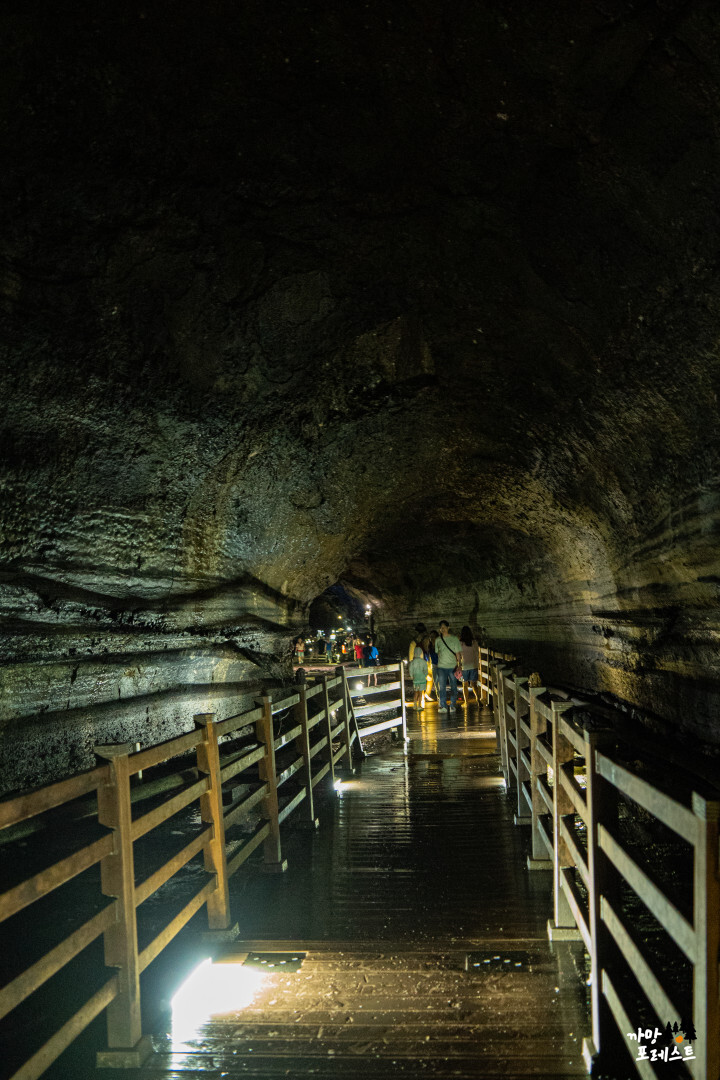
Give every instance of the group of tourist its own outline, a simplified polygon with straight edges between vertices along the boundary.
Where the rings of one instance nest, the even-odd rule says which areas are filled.
[[[480,642],[468,626],[463,626],[458,637],[451,633],[450,624],[442,619],[437,630],[429,631],[423,623],[416,624],[414,636],[409,648],[410,674],[413,682],[414,706],[419,711],[436,693],[440,712],[456,708],[460,685],[462,689],[464,704],[469,704],[471,691],[479,704],[480,698],[478,679],[480,664]],[[447,693],[448,685],[450,689],[450,702],[448,706]]]
[[[479,638],[467,625],[463,626],[458,637],[452,633],[448,621],[441,620],[437,629],[430,630],[422,623],[416,624],[408,655],[410,676],[413,684],[415,710],[421,710],[427,701],[437,698],[439,710],[446,712],[457,707],[460,689],[466,705],[470,703],[472,694],[479,704],[480,698],[478,681],[480,667]],[[307,643],[301,636],[295,640],[295,657],[301,666],[305,659],[306,643],[319,657],[326,653],[327,662],[352,663],[369,669],[376,668],[380,662],[378,649],[373,637],[350,632],[346,635],[329,634]],[[373,682],[377,685],[377,672],[370,670],[368,674],[368,686]],[[448,686],[451,698],[448,703]]]
[[[294,639],[294,657],[297,664],[302,666],[306,659],[311,663],[320,661],[324,656],[327,663],[355,663],[359,666],[372,667],[379,665],[379,653],[374,638],[368,635],[364,637],[354,633],[338,634],[328,632],[326,636],[321,635],[316,639],[307,640],[302,636]]]

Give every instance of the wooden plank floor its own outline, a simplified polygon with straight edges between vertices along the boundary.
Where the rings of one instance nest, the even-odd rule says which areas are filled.
[[[512,803],[501,780],[490,713],[475,706],[439,723],[434,708],[411,722],[408,754],[397,748],[369,759],[322,812],[318,833],[292,832],[284,846],[290,867],[284,876],[266,876],[258,863],[232,879],[233,907],[244,939],[209,969],[210,982],[185,993],[198,1007],[194,1018],[175,1019],[155,1040],[156,1052],[140,1074],[154,1080],[200,1076],[389,1078],[399,1076],[458,1077],[582,1076],[581,1038],[588,1033],[584,953],[575,945],[547,942],[546,925],[551,909],[551,874],[526,870],[528,829],[512,825]],[[248,973],[242,957],[253,949],[269,952],[299,950],[308,954],[298,972],[267,975],[245,1007],[213,1004],[213,980],[229,979],[237,988]],[[468,952],[479,966],[465,970]]]

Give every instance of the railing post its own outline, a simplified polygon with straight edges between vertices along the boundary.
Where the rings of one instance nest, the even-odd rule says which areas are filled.
[[[504,706],[504,664],[495,662],[493,666],[494,678],[493,703],[496,731],[496,737],[500,750],[502,771],[505,779],[506,787],[509,787],[509,770],[506,717]]]
[[[480,646],[479,653],[480,663],[479,680],[481,692],[481,702],[485,705],[489,705],[489,689],[488,685],[490,682],[490,662],[489,649],[484,646]],[[487,684],[484,678],[484,663],[487,668]]]
[[[267,872],[284,872],[287,868],[287,861],[282,858],[279,822],[279,810],[271,698],[265,693],[260,700],[263,712],[256,725],[256,738],[265,748],[265,754],[258,764],[260,778],[267,786],[267,794],[263,801],[264,814],[270,826],[270,831],[264,842],[264,864],[263,869]]]
[[[698,822],[694,858],[694,923],[696,950],[693,978],[693,1021],[697,1037],[692,1045],[697,1058],[692,1063],[692,1075],[698,1080],[716,1080],[720,1074],[720,991],[718,983],[718,966],[720,942],[720,887],[718,857],[720,802],[707,800],[693,791],[692,808]]]
[[[530,775],[527,771],[523,762],[522,751],[529,744],[522,726],[522,719],[523,699],[521,695],[522,690],[528,681],[528,677],[521,677],[515,676],[513,685],[514,693],[515,725],[516,757],[516,774],[517,786],[516,811],[514,822],[517,825],[531,824],[532,820],[528,807],[523,788],[523,780],[528,779]]]
[[[559,724],[561,714],[571,708],[570,702],[552,702],[553,723],[553,844],[554,851],[553,866],[553,898],[554,904],[553,919],[548,922],[548,934],[551,940],[580,940],[581,936],[561,884],[561,870],[572,865],[572,860],[560,830],[561,817],[572,812],[573,808],[570,798],[564,790],[559,780],[561,766],[574,759],[574,748],[570,741],[561,734]]]
[[[332,718],[330,709],[329,694],[327,683],[327,675],[323,673],[320,678],[323,686],[322,696],[323,708],[326,722],[327,740],[327,758],[329,765],[330,788],[334,790],[335,784],[335,766],[333,757],[332,742]]]
[[[499,724],[497,706],[497,666],[495,660],[488,657],[488,681],[490,689],[490,699],[489,704],[492,711],[493,722],[496,730],[496,744],[498,752],[500,752]]]
[[[216,876],[216,888],[207,901],[208,926],[211,931],[226,931],[230,928],[231,920],[222,800],[222,785],[217,732],[214,713],[195,714],[194,720],[197,728],[203,728],[203,740],[199,743],[196,750],[198,771],[208,777],[210,788],[200,798],[201,821],[212,824],[212,836],[204,848],[204,869]]]
[[[509,698],[512,697],[514,703],[514,672],[510,669],[504,670],[500,673],[500,705],[505,741],[507,766],[506,787],[509,792],[512,787],[513,779],[517,780],[517,760],[515,760],[515,775],[512,768],[513,758],[513,741],[510,734],[514,734],[516,740],[516,732],[508,713]],[[517,754],[517,743],[514,750]]]
[[[296,749],[302,754],[306,790],[307,810],[307,816],[296,818],[296,827],[316,829],[319,825],[319,819],[315,816],[312,768],[312,758],[310,752],[310,740],[308,722],[306,672],[301,668],[296,671],[296,685],[299,701],[294,707],[295,722],[301,725],[301,733],[295,741]]]
[[[339,677],[342,691],[342,702],[345,736],[345,768],[348,773],[352,775],[354,771],[352,756],[349,697],[347,685],[344,675],[344,670],[341,666],[336,669],[336,675]]]
[[[584,729],[585,755],[587,823],[587,847],[589,884],[588,893],[588,926],[591,942],[590,955],[591,987],[592,1041],[584,1039],[583,1054],[588,1066],[600,1051],[603,1033],[612,1034],[615,1026],[605,1004],[601,981],[601,970],[608,967],[609,934],[601,918],[601,896],[611,897],[614,879],[607,858],[598,843],[598,826],[602,824],[607,827],[614,824],[613,805],[617,806],[611,787],[597,771],[595,752],[608,750],[614,741],[611,732]]]
[[[131,744],[95,746],[95,753],[110,763],[110,781],[98,789],[98,822],[112,830],[114,839],[114,851],[103,859],[101,865],[101,888],[104,895],[115,898],[116,921],[104,932],[104,952],[106,966],[118,969],[118,994],[106,1008],[108,1049],[97,1053],[97,1067],[117,1068],[140,1067],[152,1051],[150,1037],[142,1035],[134,867],[130,786],[129,753],[133,748]]]
[[[538,788],[538,777],[547,773],[547,763],[538,750],[537,745],[538,739],[547,731],[547,721],[538,711],[536,703],[538,697],[546,691],[544,687],[529,687],[530,705],[529,720],[531,733],[530,744],[531,770],[530,780],[532,800],[531,854],[527,861],[528,869],[552,869],[554,863],[548,858],[547,849],[540,831],[539,818],[548,810]]]
[[[404,746],[407,746],[408,739],[407,732],[407,720],[405,696],[405,679],[403,657],[401,656],[398,661],[400,688],[402,727],[402,737]]]
[[[355,732],[357,745],[356,757],[364,758],[366,755],[363,749],[362,744],[359,725],[355,714],[346,670],[343,668],[343,679],[346,704],[347,702],[348,713],[351,718]]]

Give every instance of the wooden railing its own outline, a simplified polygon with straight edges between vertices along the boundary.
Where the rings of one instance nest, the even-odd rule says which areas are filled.
[[[302,805],[304,823],[316,827],[314,796],[322,780],[334,787],[336,766],[352,772],[352,749],[357,736],[345,673],[340,669],[307,685],[302,674],[291,692],[276,701],[264,694],[254,709],[217,722],[212,714],[195,715],[195,728],[167,742],[134,752],[135,744],[95,747],[102,764],[92,770],[0,803],[0,831],[50,812],[65,810],[83,799],[85,820],[90,799],[100,836],[0,895],[0,922],[9,919],[85,871],[99,865],[99,889],[95,905],[101,909],[0,989],[0,1019],[7,1016],[102,935],[107,974],[98,990],[15,1071],[10,1080],[35,1080],[102,1011],[106,1011],[108,1048],[98,1054],[98,1065],[110,1067],[139,1066],[151,1051],[150,1040],[142,1035],[140,1015],[140,975],[204,905],[211,933],[233,936],[228,880],[261,844],[265,869],[277,872],[286,869],[281,846],[281,824]],[[141,950],[138,944],[138,909],[191,861],[202,854],[205,878],[185,905]],[[192,807],[199,806],[200,825],[182,849],[138,882],[135,869],[136,842]],[[143,790],[152,790],[153,770],[191,756],[191,770],[183,768],[181,790],[143,813]],[[33,937],[32,910],[27,911],[25,933]],[[233,841],[232,832],[241,824],[246,831]]]
[[[695,1031],[689,1058],[678,1048],[689,1075],[698,1080],[717,1080],[720,1070],[720,997],[718,978],[720,931],[720,884],[718,858],[719,797],[700,778],[683,777],[674,763],[661,770],[650,745],[618,739],[588,703],[548,693],[545,687],[529,687],[527,678],[519,677],[505,663],[490,662],[490,687],[503,773],[514,804],[516,823],[531,827],[532,846],[529,869],[552,869],[554,910],[548,928],[551,938],[582,938],[591,962],[592,1034],[582,1046],[588,1067],[601,1050],[619,1040],[634,1054],[640,1052],[628,1034],[649,1025],[664,1030],[667,1023],[691,1018]],[[684,913],[640,850],[631,855],[621,827],[643,815],[654,836],[679,837],[693,858]],[[647,952],[645,937],[637,925],[645,921],[667,952],[680,958],[674,968],[688,968],[683,1000],[672,1000],[677,974]],[[637,1072],[644,1080],[656,1077],[649,1057],[634,1059]]]
[[[493,673],[492,666],[493,662],[502,662],[513,661],[515,657],[505,653],[495,651],[484,645],[479,647],[479,659],[478,682],[481,692],[481,701],[486,705],[491,703],[493,685],[492,681]]]
[[[403,662],[400,660],[392,664],[365,668],[356,667],[344,669],[351,698],[352,710],[359,726],[359,735],[362,743],[362,738],[396,728],[400,728],[402,740],[407,741],[407,724],[405,694],[405,675]],[[365,685],[365,680],[369,681],[375,675],[389,675],[396,677],[374,685]],[[368,717],[389,713],[397,714],[376,722],[367,722]]]

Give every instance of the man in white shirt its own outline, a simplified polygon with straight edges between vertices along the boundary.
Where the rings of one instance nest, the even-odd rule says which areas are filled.
[[[447,698],[447,682],[450,681],[451,697],[450,708],[456,708],[458,693],[458,684],[454,672],[455,668],[462,663],[462,646],[460,640],[454,635],[450,634],[449,622],[442,620],[439,625],[440,632],[435,645],[438,657],[438,666],[437,673],[438,679],[439,711],[448,711]]]

